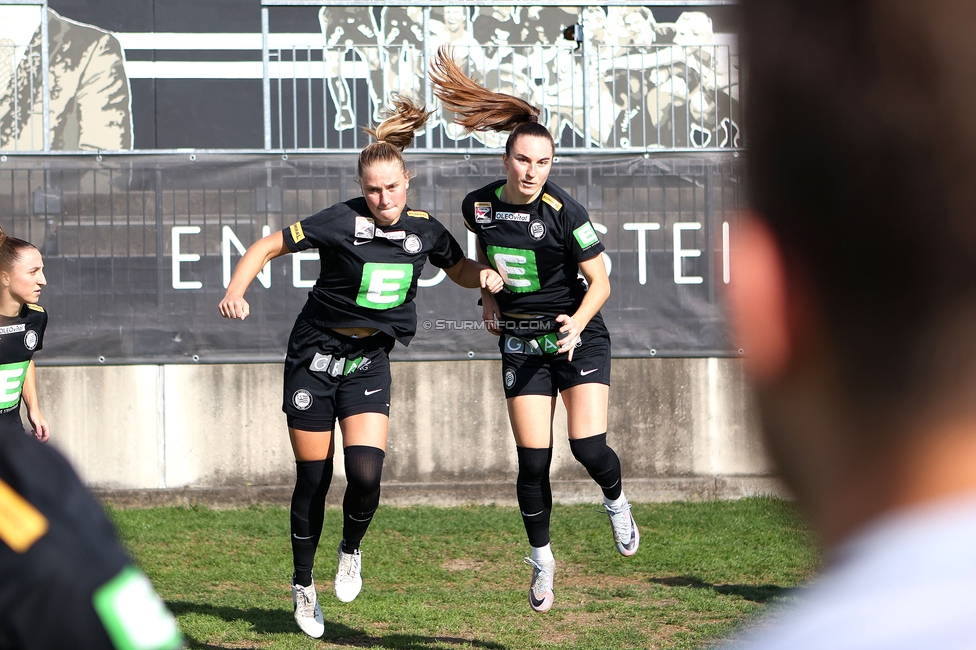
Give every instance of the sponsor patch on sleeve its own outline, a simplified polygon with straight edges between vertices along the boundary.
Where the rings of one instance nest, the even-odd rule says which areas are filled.
[[[429,217],[429,213],[425,211],[419,210],[408,210],[406,214],[411,217],[426,219],[430,218]]]
[[[577,241],[581,249],[585,249],[599,242],[598,236],[597,236],[591,223],[589,221],[574,230],[573,234]]]
[[[25,553],[47,532],[49,525],[45,516],[4,481],[0,480],[0,539],[16,553]]]
[[[129,566],[94,592],[93,605],[115,647],[119,650],[175,650],[182,647],[182,638],[175,620],[153,588],[147,577],[135,567]]]
[[[44,312],[45,310],[44,308],[39,305],[36,304],[26,303],[29,309],[31,309],[40,312]]]
[[[290,226],[289,230],[294,243],[298,243],[305,239],[305,236],[300,222],[296,222]]]
[[[563,204],[551,195],[547,193],[543,193],[541,200],[549,205],[557,211],[562,210]]]
[[[491,223],[492,219],[492,204],[489,202],[474,202],[474,208],[475,222],[479,224],[484,224]]]

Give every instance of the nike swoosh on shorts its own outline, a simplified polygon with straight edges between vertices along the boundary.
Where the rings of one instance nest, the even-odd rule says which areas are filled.
[[[594,368],[594,369],[583,371],[581,369],[580,374],[581,376],[585,376],[592,373],[600,369],[598,368]]]
[[[373,240],[358,240],[358,239],[354,241],[354,246],[357,246],[369,243],[369,242]]]
[[[382,391],[384,389],[376,389],[374,390],[366,390],[364,391],[364,395],[368,396]]]

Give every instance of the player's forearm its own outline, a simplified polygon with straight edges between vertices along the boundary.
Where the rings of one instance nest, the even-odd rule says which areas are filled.
[[[39,401],[37,394],[35,365],[32,359],[27,368],[21,396],[24,403],[29,413],[40,413]]]
[[[583,300],[574,314],[572,314],[572,318],[580,324],[582,329],[601,309],[609,297],[610,293],[610,284],[607,276],[595,278],[588,288]]]

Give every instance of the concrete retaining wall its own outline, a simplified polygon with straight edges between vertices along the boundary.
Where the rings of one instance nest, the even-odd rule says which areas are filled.
[[[214,504],[287,503],[295,469],[281,407],[281,367],[277,364],[76,367],[44,367],[37,369],[41,405],[52,427],[52,442],[72,460],[82,477],[106,499],[124,505],[200,502]],[[782,492],[758,441],[758,426],[738,359],[615,359],[612,372],[609,438],[622,461],[626,493],[635,501],[720,498]],[[393,398],[387,461],[384,468],[384,503],[513,503],[516,454],[501,387],[499,361],[453,362],[393,362]],[[599,491],[571,455],[565,435],[565,410],[557,406],[554,461],[552,467],[554,497],[560,502],[595,501]],[[344,482],[339,478],[330,493],[329,504],[338,503]],[[341,451],[337,454],[336,475],[342,477]]]

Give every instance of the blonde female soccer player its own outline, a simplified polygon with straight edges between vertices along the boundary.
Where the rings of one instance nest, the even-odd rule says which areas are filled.
[[[312,577],[313,562],[322,527],[325,498],[333,474],[334,430],[337,419],[342,430],[347,486],[343,503],[343,524],[334,589],[338,600],[350,603],[362,589],[360,544],[378,506],[390,411],[391,376],[388,355],[397,340],[406,346],[416,331],[415,297],[421,271],[428,260],[461,286],[499,292],[503,286],[500,276],[489,267],[466,258],[452,234],[425,211],[409,209],[406,204],[410,177],[401,153],[430,115],[406,99],[397,99],[391,116],[369,132],[377,140],[361,151],[357,165],[362,195],[333,206],[262,239],[249,248],[238,265],[218,310],[224,317],[245,319],[250,309],[244,291],[268,261],[283,255],[317,247],[322,261],[321,272],[290,335],[284,370],[284,410],[297,467],[297,480],[292,499],[291,526],[294,567],[292,583],[296,622],[306,634],[318,638],[325,632]]]

